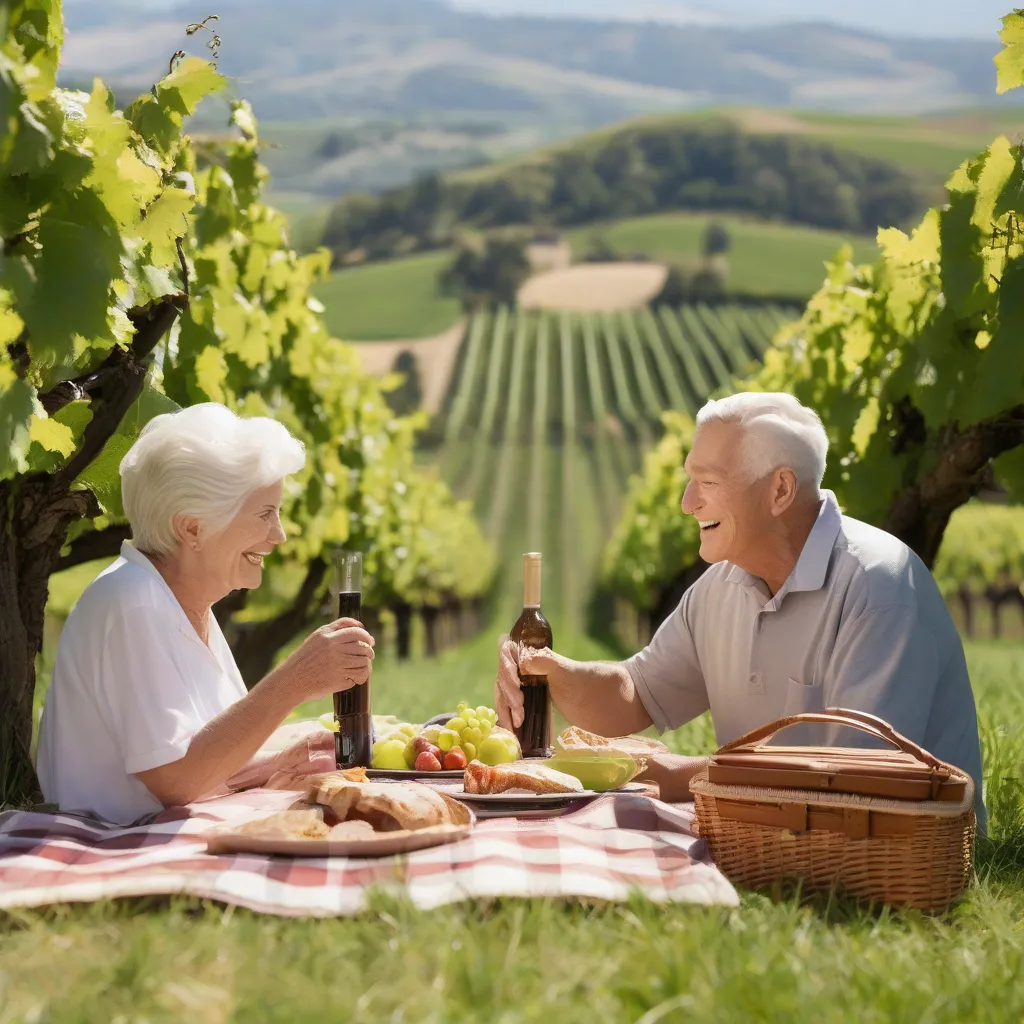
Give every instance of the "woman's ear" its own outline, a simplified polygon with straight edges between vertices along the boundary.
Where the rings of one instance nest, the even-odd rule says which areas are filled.
[[[191,550],[198,551],[201,546],[201,530],[199,521],[195,516],[180,514],[174,517],[173,527],[175,535],[180,542]]]

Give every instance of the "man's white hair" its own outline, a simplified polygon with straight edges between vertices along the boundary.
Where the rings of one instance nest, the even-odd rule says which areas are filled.
[[[784,466],[792,469],[800,486],[811,485],[816,489],[820,487],[825,471],[828,446],[828,437],[818,414],[787,393],[743,392],[717,400],[708,401],[696,415],[697,430],[711,420],[735,423],[743,428],[744,436],[738,455],[741,471],[751,480],[760,479]]]
[[[305,462],[304,446],[281,424],[267,417],[241,418],[220,403],[204,403],[153,418],[145,427],[120,464],[123,504],[136,547],[144,553],[168,557],[179,543],[174,531],[174,519],[181,514],[198,518],[203,535],[217,534],[238,514],[249,494],[300,470]]]

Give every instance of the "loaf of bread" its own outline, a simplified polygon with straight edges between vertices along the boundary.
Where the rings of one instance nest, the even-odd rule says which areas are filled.
[[[518,761],[490,767],[474,759],[464,770],[464,791],[471,794],[490,794],[514,791],[519,791],[537,794],[583,792],[583,785],[577,778],[555,770],[535,761]]]

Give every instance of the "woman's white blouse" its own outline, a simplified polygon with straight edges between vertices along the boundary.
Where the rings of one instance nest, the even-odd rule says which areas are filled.
[[[59,640],[52,679],[41,720],[37,769],[45,798],[66,810],[88,811],[114,823],[127,823],[161,809],[161,804],[134,775],[177,760],[186,754],[192,737],[207,723],[245,695],[246,690],[230,650],[211,611],[209,625],[209,646],[203,644],[168,585],[145,556],[125,541],[119,559],[95,579],[70,613]]]

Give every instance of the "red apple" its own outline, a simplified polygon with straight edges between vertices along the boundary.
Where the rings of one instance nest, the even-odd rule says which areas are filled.
[[[443,766],[445,770],[460,770],[466,767],[467,759],[465,754],[461,747],[455,746],[444,755]]]
[[[415,763],[415,770],[423,772],[432,772],[441,770],[441,764],[437,757],[430,751],[424,751],[418,754]]]

